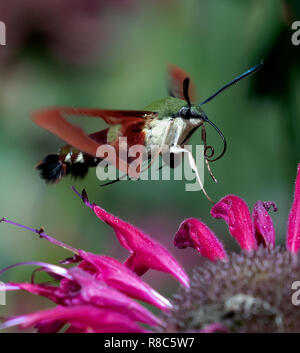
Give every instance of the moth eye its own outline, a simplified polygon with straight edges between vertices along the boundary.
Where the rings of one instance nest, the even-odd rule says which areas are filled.
[[[179,112],[179,114],[182,118],[189,119],[190,117],[190,109],[186,107],[182,107]]]

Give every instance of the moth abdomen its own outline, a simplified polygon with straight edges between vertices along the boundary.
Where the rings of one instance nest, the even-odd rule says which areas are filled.
[[[58,154],[50,154],[45,157],[36,167],[36,168],[40,173],[40,177],[43,179],[48,183],[55,183],[59,181],[66,173],[66,164],[62,163]]]
[[[52,154],[45,157],[42,162],[39,163],[36,168],[40,173],[40,177],[48,183],[56,183],[60,181],[65,175],[69,175],[75,179],[79,178],[80,179],[85,178],[90,168],[97,166],[100,161],[100,158],[96,158],[81,152],[77,153],[59,154]]]

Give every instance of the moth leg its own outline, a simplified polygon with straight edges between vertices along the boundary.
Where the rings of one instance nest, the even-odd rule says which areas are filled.
[[[122,177],[118,178],[114,180],[110,181],[100,185],[102,187],[107,186],[113,184],[122,180]]]
[[[141,173],[145,171],[151,167],[151,166],[154,162],[159,156],[159,155],[161,152],[161,147],[159,147],[157,151],[154,156],[155,157],[153,157],[149,159],[147,164],[141,171]]]
[[[212,172],[209,162],[205,157],[205,162],[209,173],[214,182],[216,183],[218,182],[213,173]]]
[[[209,201],[214,204],[213,200],[209,196],[204,188],[204,186],[199,175],[195,159],[190,151],[179,146],[171,146],[170,151],[172,153],[177,154],[182,153],[186,153],[188,154],[189,162],[191,169],[195,172],[196,178],[199,183],[204,194]]]

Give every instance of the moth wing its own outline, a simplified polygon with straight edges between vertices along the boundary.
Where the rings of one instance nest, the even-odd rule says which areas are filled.
[[[191,101],[195,101],[196,97],[196,93],[195,86],[189,74],[182,69],[175,65],[169,63],[168,68],[168,89],[169,95],[180,99],[185,100],[183,92],[183,81],[188,77],[190,81],[189,86],[189,96]]]
[[[114,125],[118,124],[126,126],[127,128],[138,123],[145,123],[146,119],[150,119],[155,116],[155,113],[147,111],[127,111],[90,109],[61,107],[63,108],[51,108],[35,112],[32,116],[32,120],[41,127],[51,132],[73,147],[92,156],[96,157],[98,147],[102,144],[100,138],[97,143],[97,138],[95,134],[87,135],[81,128],[67,121],[64,117],[64,115],[76,115],[82,117],[89,117],[100,118],[110,125]],[[128,167],[126,161],[122,160],[117,157],[117,160],[110,160],[108,155],[107,160],[118,167],[123,172],[127,173]],[[135,177],[137,175],[129,175]]]

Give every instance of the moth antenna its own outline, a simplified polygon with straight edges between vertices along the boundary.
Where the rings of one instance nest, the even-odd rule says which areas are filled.
[[[184,79],[183,84],[183,94],[186,101],[188,105],[189,111],[191,108],[191,104],[189,96],[189,86],[190,80],[188,77]]]
[[[264,64],[262,60],[261,63],[254,66],[248,70],[231,81],[222,87],[209,97],[207,99],[200,103],[200,105],[203,105],[209,102],[217,96],[222,92],[231,86],[235,84],[239,81],[253,74],[259,70],[261,69]]]

